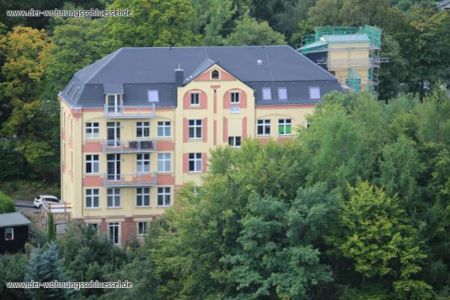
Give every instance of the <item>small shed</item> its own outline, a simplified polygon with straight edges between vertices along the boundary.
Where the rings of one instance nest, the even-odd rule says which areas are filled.
[[[8,213],[0,214],[0,254],[7,253],[5,252],[12,253],[22,251],[24,251],[24,244],[28,241],[29,237],[29,228],[31,221],[24,216],[18,212]]]

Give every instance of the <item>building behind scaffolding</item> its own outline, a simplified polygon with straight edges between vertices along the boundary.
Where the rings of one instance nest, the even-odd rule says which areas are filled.
[[[326,69],[336,77],[342,85],[347,87],[357,93],[364,90],[376,92],[378,83],[378,74],[381,63],[388,60],[380,57],[381,43],[381,29],[367,25],[362,27],[338,27],[334,26],[318,27],[315,28],[315,33],[304,37],[302,40],[302,45],[298,50],[319,65]]]

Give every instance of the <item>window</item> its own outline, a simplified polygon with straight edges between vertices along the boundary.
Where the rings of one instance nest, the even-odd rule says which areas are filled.
[[[193,106],[198,106],[200,104],[199,97],[200,96],[198,92],[193,93],[189,94],[191,95],[190,104]]]
[[[142,222],[138,222],[138,235],[144,235],[148,233],[149,222],[148,221],[144,221]]]
[[[113,244],[115,245],[119,245],[119,230],[120,224],[118,223],[110,223],[108,224],[109,232],[109,237]]]
[[[240,96],[239,92],[231,92],[231,98],[230,100],[232,104],[236,104],[240,102]]]
[[[107,112],[110,113],[121,113],[122,111],[122,95],[120,94],[107,94],[106,96],[106,100]]]
[[[281,100],[287,100],[288,96],[287,98],[287,88],[281,87],[283,88],[278,88],[278,99]]]
[[[148,101],[151,102],[159,102],[159,94],[158,90],[148,90]]]
[[[189,138],[192,139],[198,139],[202,138],[202,120],[189,120]]]
[[[120,189],[118,188],[111,188],[107,189],[107,207],[110,208],[115,208],[120,207]]]
[[[157,122],[157,127],[158,137],[170,137],[171,135],[171,123],[172,122],[168,121]]]
[[[137,188],[136,193],[136,206],[139,207],[146,207],[150,206],[150,188],[146,187],[148,188]]]
[[[137,173],[146,173],[150,172],[150,155],[149,153],[145,153],[143,154],[137,154]]]
[[[86,205],[87,208],[98,208],[99,206],[99,189],[86,189],[85,195]]]
[[[89,229],[90,227],[93,231],[98,232],[98,224],[96,223],[88,223],[87,225]]]
[[[5,228],[5,232],[4,230],[5,236],[5,241],[14,240],[14,228]]]
[[[262,87],[262,92],[263,100],[271,100],[272,98],[271,88],[269,87],[264,87],[263,89]]]
[[[241,137],[239,136],[231,136],[228,138],[228,142],[229,146],[234,147],[240,147],[241,145]]]
[[[158,153],[158,172],[170,172],[171,170],[171,153]]]
[[[319,87],[310,87],[309,89],[310,99],[317,100],[319,100],[321,98],[320,89]]]
[[[219,71],[217,70],[213,70],[211,73],[211,79],[219,79]]]
[[[148,138],[150,135],[150,122],[137,122],[136,125],[136,137],[139,138]]]
[[[189,153],[189,172],[201,172],[202,170],[202,154],[200,153]]]
[[[158,198],[157,205],[160,206],[170,206],[171,200],[171,188],[169,187],[158,187]]]
[[[278,124],[279,134],[282,135],[287,135],[291,134],[291,130],[292,128],[291,123],[291,119],[279,119]]]
[[[86,138],[89,139],[94,139],[99,137],[99,123],[97,122],[88,122],[87,121],[85,130],[86,134]]]
[[[96,155],[86,155],[86,173],[89,174],[98,174],[99,172],[99,156],[98,154]]]
[[[257,135],[270,135],[271,129],[271,123],[270,119],[262,119],[257,121]]]

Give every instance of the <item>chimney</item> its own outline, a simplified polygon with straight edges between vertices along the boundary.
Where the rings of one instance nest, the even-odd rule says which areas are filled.
[[[179,64],[178,67],[174,70],[175,72],[175,82],[177,87],[182,85],[184,80],[184,71]]]

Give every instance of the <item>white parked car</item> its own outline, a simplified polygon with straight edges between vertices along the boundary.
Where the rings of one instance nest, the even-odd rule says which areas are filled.
[[[33,203],[36,208],[41,208],[43,204],[44,205],[48,203],[60,203],[60,201],[56,196],[50,195],[39,195],[34,199]]]

